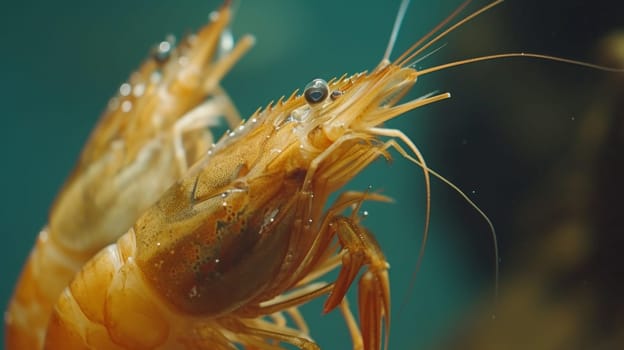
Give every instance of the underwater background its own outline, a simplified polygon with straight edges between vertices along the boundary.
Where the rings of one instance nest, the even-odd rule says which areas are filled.
[[[615,349],[624,347],[624,256],[623,208],[624,75],[522,57],[462,66],[422,77],[409,96],[414,98],[433,91],[451,91],[453,98],[405,115],[387,125],[404,131],[422,151],[429,165],[465,191],[495,223],[500,247],[500,282],[498,298],[495,294],[493,243],[486,222],[459,196],[439,181],[433,180],[431,230],[423,263],[410,290],[424,225],[424,187],[421,169],[396,155],[394,162],[377,161],[350,184],[350,189],[379,191],[396,199],[392,204],[366,203],[362,209],[370,212],[364,223],[376,235],[390,263],[393,304],[390,349]],[[89,3],[73,0],[45,1],[35,0],[3,5],[0,20],[1,123],[0,146],[2,196],[0,214],[0,305],[5,308],[16,280],[53,201],[108,100],[147,55],[151,47],[171,32],[179,38],[203,25],[220,1],[112,1]],[[318,77],[326,79],[374,68],[384,53],[399,1],[246,1],[238,1],[232,29],[236,38],[247,32],[256,35],[257,45],[229,74],[223,83],[243,117]],[[621,67],[624,61],[624,6],[614,1],[526,1],[508,1],[485,13],[431,47],[441,49],[417,64],[420,69],[460,59],[502,52],[533,52]],[[394,49],[394,58],[451,13],[460,1],[412,1]],[[339,311],[321,316],[323,298],[302,307],[315,339],[323,349],[348,349],[351,341]],[[475,1],[463,14],[471,13],[487,2]]]

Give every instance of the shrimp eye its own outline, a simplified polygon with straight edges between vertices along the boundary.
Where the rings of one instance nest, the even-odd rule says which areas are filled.
[[[304,90],[304,96],[307,102],[311,105],[319,103],[324,101],[328,97],[329,93],[329,88],[327,82],[322,79],[315,79],[308,84],[307,84]]]

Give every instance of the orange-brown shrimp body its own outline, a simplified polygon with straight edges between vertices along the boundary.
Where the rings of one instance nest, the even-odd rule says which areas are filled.
[[[330,82],[315,79],[300,96],[293,96],[257,112],[218,143],[153,205],[116,244],[108,247],[87,264],[57,303],[46,337],[46,348],[151,349],[234,349],[235,344],[250,348],[274,349],[276,340],[291,343],[303,349],[317,349],[301,323],[295,328],[263,317],[284,310],[297,314],[293,307],[326,293],[330,294],[325,306],[326,313],[340,305],[347,319],[356,348],[377,349],[381,348],[383,324],[388,322],[390,310],[388,264],[372,234],[361,225],[356,215],[342,216],[342,212],[366,199],[387,200],[381,195],[344,192],[327,212],[323,210],[330,195],[338,190],[375,159],[389,156],[388,148],[395,148],[405,156],[411,157],[396,141],[402,140],[423,165],[421,157],[412,142],[398,130],[379,128],[380,124],[414,108],[449,97],[445,94],[395,105],[416,81],[419,72],[400,63],[383,60],[375,70]],[[360,333],[343,298],[362,267],[366,271],[359,281]],[[335,283],[311,282],[335,266],[342,268]]]
[[[237,47],[222,57],[215,59],[223,31],[230,22],[230,10],[227,3],[219,14],[195,36],[189,38],[174,49],[171,41],[162,42],[151,57],[122,85],[87,142],[76,167],[55,201],[50,213],[49,225],[42,230],[19,280],[5,316],[6,344],[7,349],[36,349],[42,347],[45,331],[53,306],[61,292],[71,281],[76,272],[98,251],[127,231],[142,212],[158,198],[212,143],[212,137],[205,127],[215,124],[220,116],[227,115],[230,124],[238,124],[237,113],[226,94],[218,85],[221,79],[252,43],[251,37],[244,38]]]
[[[387,60],[390,51],[373,71],[329,81],[313,80],[300,95],[293,95],[259,111],[223,138],[152,206],[142,215],[127,233],[88,262],[61,296],[57,303],[46,334],[45,347],[49,349],[224,349],[277,349],[280,342],[290,343],[301,349],[317,349],[296,306],[328,293],[324,308],[325,313],[339,307],[345,317],[355,349],[378,350],[387,337],[390,315],[389,265],[372,233],[361,225],[355,209],[364,200],[387,201],[386,197],[370,193],[345,192],[326,210],[328,198],[378,157],[390,158],[390,148],[422,167],[428,192],[430,170],[412,141],[399,130],[384,128],[382,124],[411,110],[450,97],[447,92],[398,104],[420,76],[445,68],[476,61],[513,56],[549,57],[531,54],[502,54],[455,62],[419,71],[411,67],[412,59],[455,28],[500,2],[495,1],[422,44],[453,18],[455,13],[394,61]],[[344,297],[361,270],[365,270],[358,282],[358,326]],[[332,283],[316,281],[332,268],[340,268],[338,278]],[[283,311],[294,319],[294,326],[285,321]],[[426,205],[428,218],[429,198],[427,194]],[[342,213],[352,208],[350,216]]]

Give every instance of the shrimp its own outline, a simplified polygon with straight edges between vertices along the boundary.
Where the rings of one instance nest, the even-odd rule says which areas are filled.
[[[10,349],[34,349],[43,347],[45,330],[55,302],[76,273],[94,254],[126,232],[146,208],[154,203],[160,195],[198,159],[212,143],[212,136],[205,127],[215,125],[220,115],[225,115],[230,125],[239,124],[238,113],[225,92],[219,85],[219,81],[253,43],[251,36],[243,37],[237,46],[221,58],[215,59],[221,38],[231,18],[229,3],[226,2],[219,13],[214,15],[212,22],[174,50],[172,39],[160,43],[148,60],[122,85],[87,142],[76,167],[56,199],[50,212],[49,225],[41,231],[20,278],[5,316],[6,347]]]
[[[45,348],[96,349],[235,349],[242,347],[253,349],[277,349],[280,343],[289,343],[301,349],[318,349],[297,306],[327,294],[323,312],[329,312],[338,308],[344,315],[355,349],[379,349],[387,346],[391,315],[389,264],[373,234],[362,223],[357,210],[364,201],[390,201],[388,197],[368,192],[344,192],[326,209],[330,195],[337,193],[360,172],[378,158],[390,159],[393,150],[422,168],[426,190],[424,242],[427,238],[430,205],[429,184],[431,175],[446,180],[429,168],[417,147],[401,130],[384,127],[384,123],[415,109],[449,98],[449,93],[431,94],[406,102],[400,101],[421,76],[440,70],[472,62],[509,57],[530,57],[573,62],[536,54],[515,53],[487,56],[454,62],[422,70],[413,68],[413,59],[450,32],[500,2],[496,1],[437,34],[456,15],[458,11],[395,60],[390,60],[397,24],[382,61],[371,71],[329,80],[314,79],[303,90],[257,111],[221,139],[150,207],[117,242],[100,251],[82,268],[57,301],[45,335]],[[359,323],[355,318],[344,295],[357,282]],[[328,271],[339,268],[338,277],[332,282],[322,281]],[[405,0],[395,23],[399,23],[407,8]],[[294,325],[285,320],[284,313],[291,315]]]
[[[422,74],[410,66],[411,57],[418,53],[415,45],[393,63],[389,59],[390,49],[374,71],[326,81],[315,78],[299,96],[296,91],[290,96],[259,110],[222,139],[151,207],[142,215],[127,233],[88,262],[58,300],[46,333],[45,348],[153,349],[180,348],[232,349],[239,345],[248,348],[274,349],[276,342],[286,342],[303,349],[317,349],[296,306],[325,294],[329,295],[324,307],[324,313],[339,308],[344,314],[356,349],[378,349],[387,342],[390,314],[389,264],[373,234],[361,224],[356,208],[365,200],[390,201],[387,197],[373,193],[345,192],[325,211],[328,198],[378,157],[389,159],[393,149],[423,168],[429,194],[429,169],[415,144],[399,130],[379,126],[409,111],[451,97],[448,93],[424,97],[402,104],[398,103]],[[361,270],[365,270],[358,283],[359,327],[344,297]],[[341,268],[336,281],[329,283],[316,280],[335,268]],[[295,327],[282,321],[281,311],[289,312],[295,321]],[[428,218],[429,198],[427,194],[426,207]],[[352,208],[350,216],[342,213]]]

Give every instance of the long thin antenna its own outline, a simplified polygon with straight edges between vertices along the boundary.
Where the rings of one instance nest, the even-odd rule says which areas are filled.
[[[408,65],[408,67],[412,67],[415,69],[416,69],[416,65],[420,62],[426,59],[432,55],[436,53],[447,45],[444,43],[430,52],[420,57],[413,62]]]
[[[460,13],[461,13],[466,6],[470,4],[471,0],[466,0],[459,6],[448,16],[437,25],[424,36],[416,42],[400,56],[395,60],[395,64],[402,61],[409,53],[413,51],[435,34],[439,31],[452,20]]]
[[[416,49],[416,45],[414,45],[409,49],[407,50],[405,54],[410,53],[407,57],[403,58],[403,54],[395,63],[400,66],[411,60],[416,56],[429,47],[447,35],[471,20],[475,18],[481,14],[498,5],[502,3],[505,0],[497,0],[485,6],[469,15],[445,30],[436,36],[420,48]],[[412,49],[415,51],[409,53]]]
[[[461,60],[440,65],[418,71],[418,76],[426,75],[430,73],[462,65],[484,61],[502,59],[506,58],[521,57],[540,59],[559,62],[595,69],[602,71],[620,73],[624,73],[624,68],[615,68],[598,65],[576,60],[562,58],[548,55],[520,52],[516,53],[508,53],[496,54],[472,58]]]
[[[387,47],[385,53],[383,57],[383,61],[388,61],[396,41],[401,25],[406,13],[410,0],[403,0],[399,8],[393,27]]]

